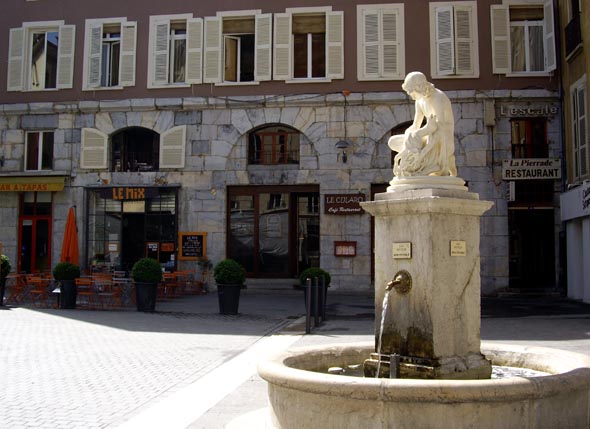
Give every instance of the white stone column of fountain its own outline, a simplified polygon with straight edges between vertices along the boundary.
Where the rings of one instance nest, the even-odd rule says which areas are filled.
[[[377,194],[374,201],[361,204],[363,208],[375,217],[375,263],[376,339],[379,334],[382,306],[387,284],[401,269],[409,272],[412,278],[412,289],[404,294],[392,290],[389,295],[388,312],[385,316],[381,353],[386,354],[398,353],[403,356],[427,359],[433,367],[434,378],[490,378],[491,365],[480,352],[480,216],[492,206],[491,202],[479,200],[478,194],[467,192],[465,187],[453,186],[448,189],[429,188],[409,190],[404,186],[401,191]],[[393,257],[394,248],[410,243],[412,254]],[[439,178],[424,179],[434,186]],[[464,183],[460,178],[445,178],[454,182]],[[451,253],[451,242],[457,246],[456,252]]]

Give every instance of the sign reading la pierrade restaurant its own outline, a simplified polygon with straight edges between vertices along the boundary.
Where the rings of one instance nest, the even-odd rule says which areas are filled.
[[[324,214],[344,215],[361,214],[365,211],[361,208],[360,203],[365,201],[365,194],[326,194],[324,198]]]
[[[512,180],[557,179],[561,179],[561,163],[559,159],[555,158],[519,158],[515,159],[503,160],[503,167],[502,172],[504,180]]]

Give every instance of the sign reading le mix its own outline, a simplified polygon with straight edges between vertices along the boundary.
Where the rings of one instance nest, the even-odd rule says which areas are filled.
[[[326,194],[324,197],[324,213],[327,214],[341,215],[358,214],[364,213],[364,210],[361,208],[360,203],[365,201],[365,194]]]
[[[547,158],[540,158],[536,159],[530,158],[521,158],[517,159],[503,160],[503,167],[502,171],[504,180],[520,180],[543,179],[561,179],[561,163],[559,159]]]

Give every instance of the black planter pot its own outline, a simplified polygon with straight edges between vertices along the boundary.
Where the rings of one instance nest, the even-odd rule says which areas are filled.
[[[220,314],[233,315],[238,314],[238,310],[239,304],[240,293],[242,286],[241,284],[217,284],[218,297],[219,305],[219,310]]]
[[[6,277],[2,277],[1,279],[0,277],[0,306],[3,306],[5,290]]]
[[[137,311],[144,312],[154,312],[156,303],[157,293],[157,283],[135,282],[136,299]]]
[[[75,280],[59,280],[60,294],[60,298],[59,303],[61,309],[76,309],[77,289],[75,284]]]

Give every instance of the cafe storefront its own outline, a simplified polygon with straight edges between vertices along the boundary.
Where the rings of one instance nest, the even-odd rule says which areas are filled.
[[[159,261],[163,267],[173,270],[176,265],[176,256],[178,228],[178,187],[149,187],[131,186],[125,187],[117,187],[86,188],[88,221],[86,223],[87,251],[90,267],[95,270],[102,269],[130,270],[134,263],[142,257],[150,257]]]
[[[19,250],[17,254],[16,271],[21,272],[40,272],[49,270],[52,256],[53,193],[64,191],[65,175],[42,175],[20,176],[0,176],[0,193],[13,195],[18,208],[17,241]]]

